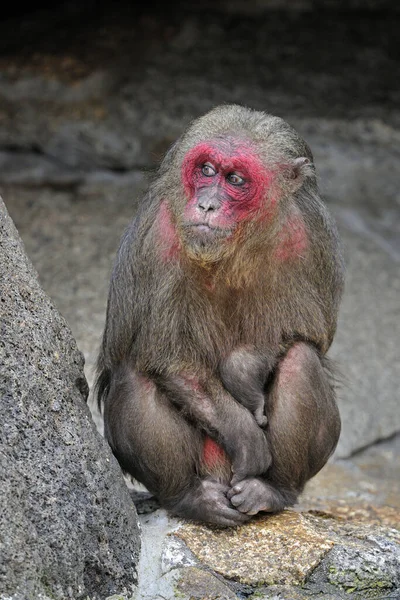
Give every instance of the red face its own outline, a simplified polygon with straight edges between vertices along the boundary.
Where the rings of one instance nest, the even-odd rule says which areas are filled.
[[[230,236],[242,221],[264,218],[272,206],[266,200],[267,196],[266,192],[272,177],[272,173],[267,172],[249,143],[229,138],[224,139],[201,143],[188,152],[182,166],[182,179],[188,200],[183,215],[183,228],[191,240],[202,245]]]

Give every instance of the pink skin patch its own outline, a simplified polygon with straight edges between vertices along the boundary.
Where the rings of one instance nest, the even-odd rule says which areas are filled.
[[[201,383],[196,375],[185,373],[171,376],[174,381],[181,387],[182,387],[187,394],[191,399],[193,409],[198,411],[203,417],[213,419],[215,410],[213,402],[205,392]]]
[[[219,208],[206,216],[206,223],[211,227],[229,230],[246,218],[254,218],[254,213],[259,213],[259,218],[265,217],[265,213],[270,213],[275,200],[271,199],[266,203],[266,193],[273,177],[272,172],[268,172],[262,164],[259,158],[248,143],[230,138],[201,143],[190,150],[186,156],[182,166],[182,180],[188,200],[184,213],[185,223],[200,224],[204,222],[205,214],[198,208],[199,192],[204,193],[205,189],[210,188],[210,194],[217,195],[221,204]],[[231,185],[226,178],[233,172],[244,179],[243,185]],[[205,163],[210,163],[217,173],[213,177],[208,177],[202,173],[202,168]]]
[[[175,380],[188,389],[188,393],[195,393],[195,398],[193,398],[193,402],[197,403],[202,413],[205,414],[208,412],[212,413],[213,409],[213,405],[209,399],[204,393],[203,389],[198,377],[195,375],[185,373],[175,376]],[[228,461],[228,457],[222,447],[209,437],[205,436],[202,455],[202,461],[208,469],[215,468],[224,464]]]
[[[149,379],[143,375],[139,373],[136,375],[138,383],[140,387],[140,392],[142,393],[149,394],[155,390],[155,384]]]
[[[165,200],[161,203],[157,218],[157,222],[159,234],[159,238],[161,241],[161,255],[163,262],[168,262],[177,258],[180,251],[180,241],[177,234],[176,229],[173,223],[170,210]]]
[[[214,440],[207,436],[204,441],[202,460],[207,467],[211,469],[216,467],[227,462],[227,456],[225,452],[222,447],[217,444]]]
[[[297,343],[289,349],[286,355],[282,360],[279,366],[279,384],[283,387],[292,387],[295,381],[299,379],[307,361],[307,356],[311,350],[303,343]]]
[[[187,388],[192,391],[198,393],[203,394],[203,390],[200,383],[199,378],[195,375],[184,373],[185,374],[176,375],[175,380],[179,382]]]
[[[308,241],[304,223],[301,217],[291,216],[280,232],[278,245],[275,251],[275,257],[280,261],[287,261],[291,259],[301,257],[307,249]]]

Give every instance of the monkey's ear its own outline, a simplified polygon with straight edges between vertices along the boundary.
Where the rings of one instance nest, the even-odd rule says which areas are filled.
[[[292,189],[294,191],[300,188],[306,178],[315,175],[314,166],[310,159],[306,157],[299,157],[292,160],[289,164],[285,165],[284,174],[285,172],[285,177],[288,181],[288,183]]]

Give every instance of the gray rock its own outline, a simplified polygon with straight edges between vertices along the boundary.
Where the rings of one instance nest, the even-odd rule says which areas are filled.
[[[0,597],[21,600],[82,598],[101,599],[116,593],[131,595],[137,582],[137,566],[140,542],[136,512],[116,461],[96,430],[86,403],[87,385],[83,373],[83,357],[78,350],[67,325],[40,287],[36,273],[26,256],[17,232],[0,199],[0,420],[2,424],[0,444]]]
[[[51,185],[55,187],[74,187],[83,181],[83,175],[80,171],[70,169],[42,155],[39,155],[28,152],[21,152],[17,153],[0,151],[0,167],[1,179],[3,183],[15,183],[34,187],[45,185]]]
[[[336,594],[338,598],[354,598],[354,600],[365,600],[365,598],[397,598],[400,591],[400,550],[399,545],[384,538],[381,538],[363,547],[359,546],[349,547],[338,545],[333,548],[324,561],[312,574],[307,585],[311,590],[324,593]]]
[[[342,421],[342,431],[336,455],[343,457],[380,439],[385,438],[400,430],[399,392],[398,385],[400,378],[400,363],[398,351],[398,342],[400,331],[400,309],[399,304],[400,292],[399,261],[393,258],[381,245],[391,243],[383,237],[375,239],[365,231],[366,222],[353,208],[343,212],[339,209],[334,211],[337,217],[345,247],[347,267],[346,290],[341,308],[337,335],[330,354],[336,361],[343,376],[339,394],[339,404]]]
[[[238,595],[225,584],[214,576],[209,571],[193,567],[178,570],[175,586],[180,598],[184,600],[188,599],[193,600],[238,600]]]
[[[309,598],[324,600],[342,599],[357,600],[398,598],[400,591],[400,535],[398,530],[370,524],[371,515],[363,507],[365,520],[343,513],[340,517],[337,511],[340,505],[328,512],[319,511],[315,514],[288,510],[278,515],[258,517],[250,523],[235,529],[222,529],[192,524],[184,524],[171,534],[183,540],[198,563],[182,567],[183,548],[175,555],[171,553],[171,561],[176,560],[175,564],[179,575],[175,585],[183,594],[183,598],[225,598],[249,596],[287,600],[297,600]],[[382,518],[386,514],[382,508]],[[217,582],[212,575],[219,577]]]

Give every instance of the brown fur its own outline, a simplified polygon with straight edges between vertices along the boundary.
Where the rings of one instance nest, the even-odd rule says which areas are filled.
[[[98,363],[98,398],[105,403],[105,425],[107,437],[123,468],[141,481],[177,514],[225,525],[238,524],[259,510],[277,510],[293,502],[307,479],[323,466],[337,442],[340,424],[332,387],[322,359],[332,342],[343,283],[343,268],[336,228],[319,197],[311,151],[291,127],[278,118],[237,106],[222,106],[197,120],[168,152],[138,214],[122,240],[112,276],[104,337]],[[278,198],[277,210],[267,219],[249,218],[238,223],[230,240],[220,240],[202,249],[187,241],[183,214],[187,201],[179,171],[185,156],[197,143],[233,135],[248,142],[274,178],[262,201]],[[206,434],[219,443],[231,459],[226,468],[212,477],[202,463],[202,445]],[[171,217],[171,230],[176,233],[175,256],[164,260],[160,252],[160,203],[165,202]],[[293,218],[306,236],[307,248],[297,253]],[[276,259],[283,240],[285,252],[294,248],[287,261]],[[253,416],[265,413],[268,424],[263,430]],[[280,372],[293,373],[292,381],[286,375],[282,385]]]

